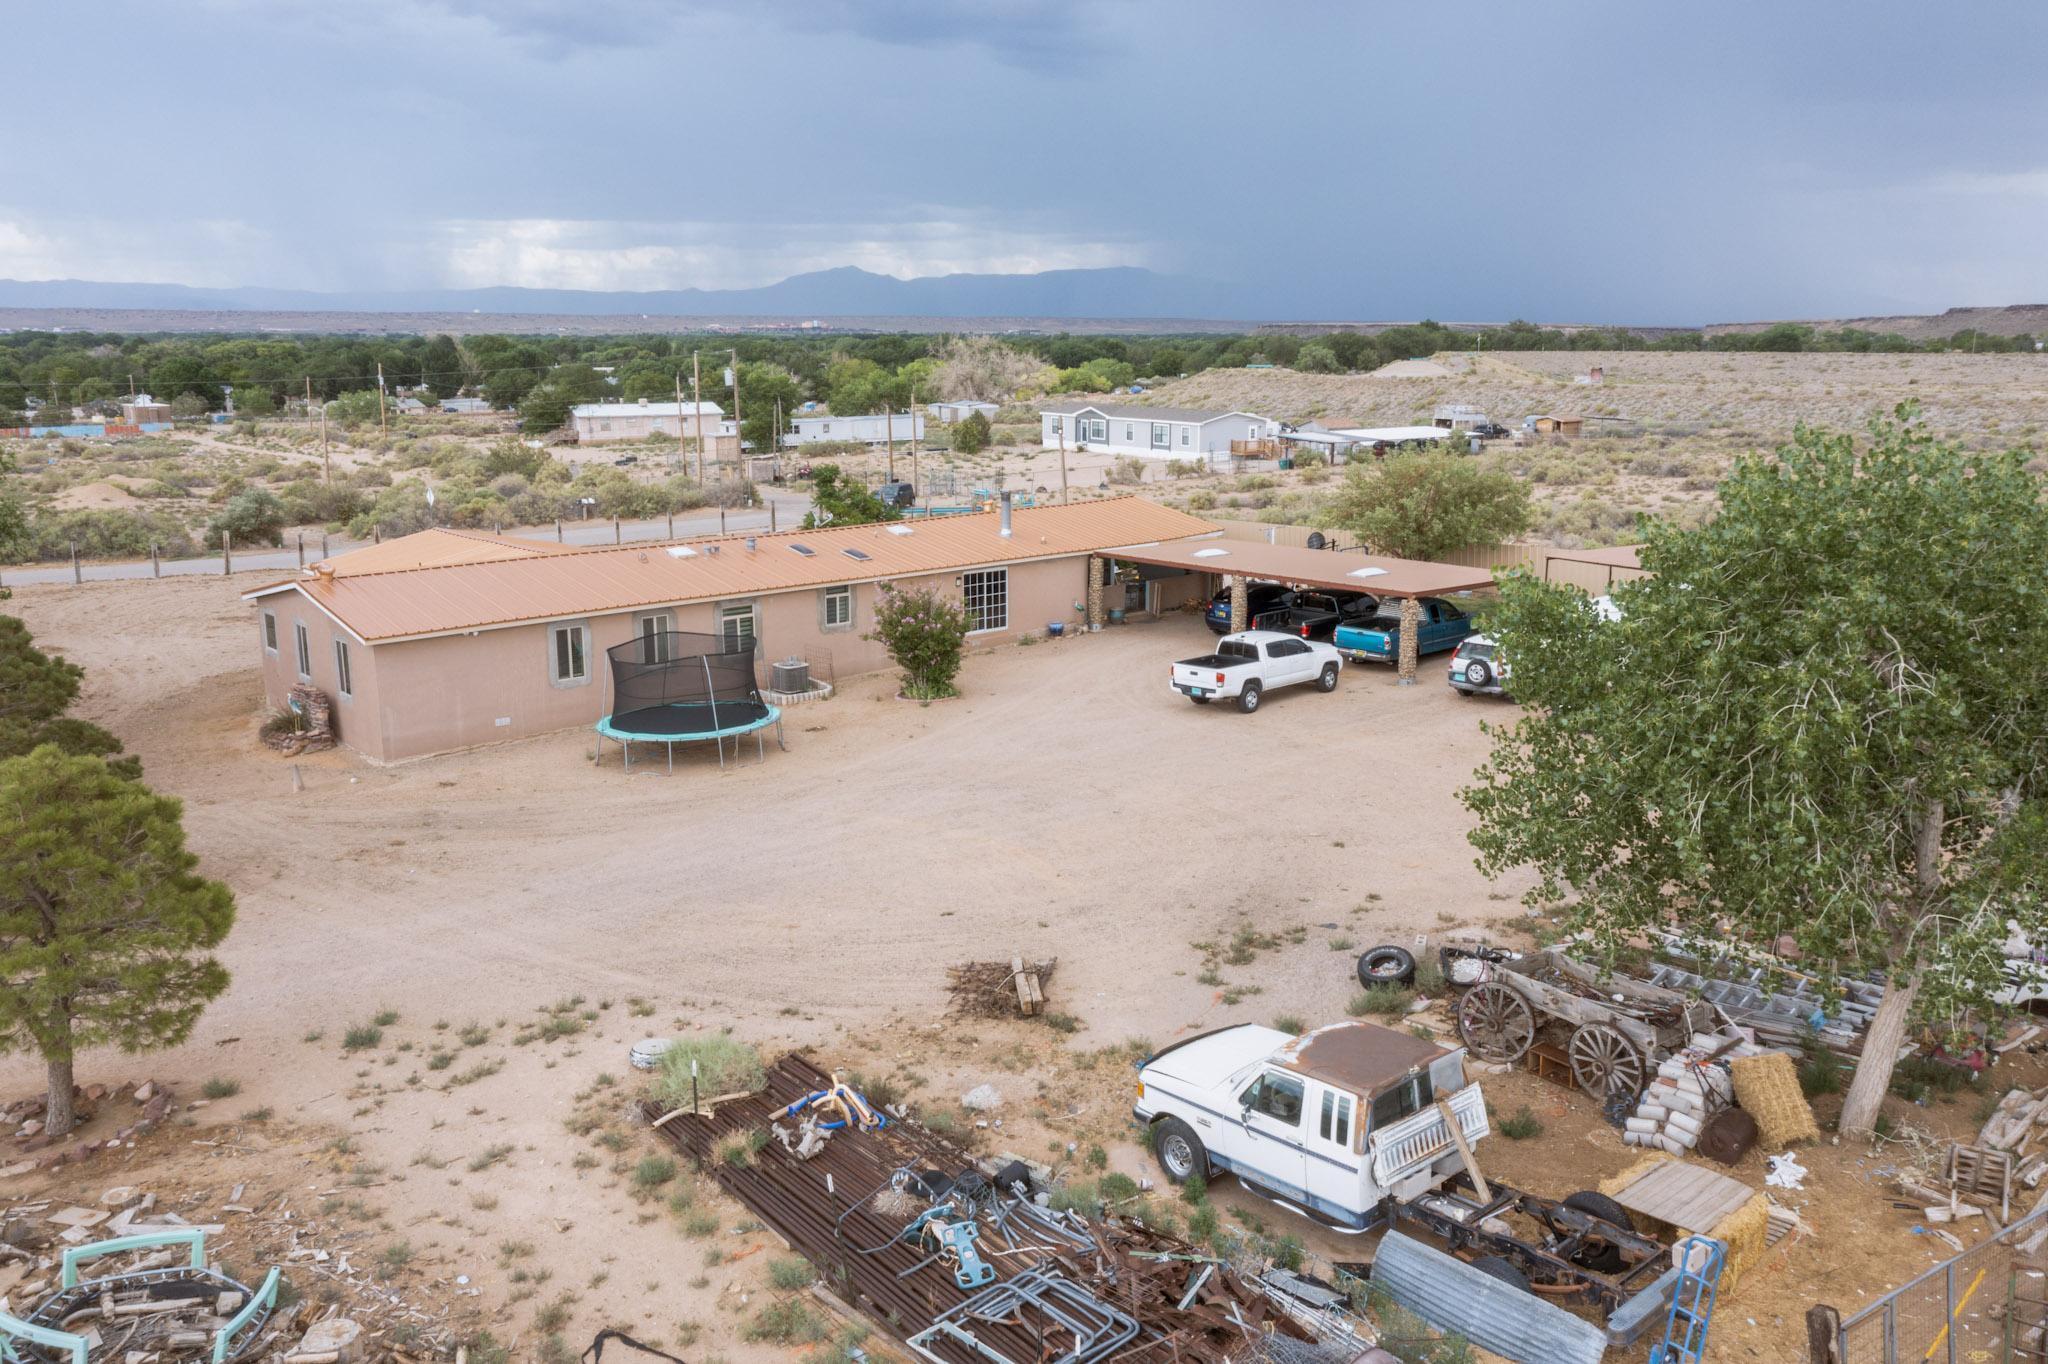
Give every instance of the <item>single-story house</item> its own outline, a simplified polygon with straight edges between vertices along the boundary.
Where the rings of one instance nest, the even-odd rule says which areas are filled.
[[[393,405],[395,411],[401,415],[418,415],[427,411],[427,404],[419,398],[408,395],[397,398]]]
[[[1548,435],[1565,439],[1577,439],[1583,434],[1584,418],[1576,415],[1554,414],[1540,414],[1526,417],[1523,423],[1525,431],[1539,435]]]
[[[713,436],[724,421],[721,407],[713,402],[654,402],[643,399],[636,402],[578,404],[571,409],[571,426],[580,445],[648,439],[657,436]]]
[[[993,402],[974,400],[957,400],[927,404],[927,411],[934,420],[945,423],[957,423],[977,412],[992,422],[1000,410],[1000,405]]]
[[[440,400],[439,408],[443,413],[463,415],[487,414],[492,410],[488,401],[479,397],[451,397]]]
[[[329,696],[337,738],[372,760],[389,762],[586,725],[608,714],[607,648],[671,631],[699,632],[755,643],[757,663],[827,654],[839,678],[889,667],[885,649],[866,638],[883,583],[953,594],[976,614],[970,644],[1013,642],[1056,621],[1071,624],[1101,597],[1089,591],[1090,570],[1116,549],[1218,534],[1202,519],[1134,497],[902,522],[588,548],[446,529],[428,530],[321,561],[295,576],[243,594],[255,612],[260,666],[267,703],[282,710],[294,684],[315,685]],[[1207,583],[1197,574],[1157,584],[1157,610],[1192,602]]]
[[[1230,453],[1232,441],[1262,440],[1278,434],[1278,423],[1248,412],[1073,402],[1041,407],[1042,448],[1074,448],[1159,459],[1194,458]]]
[[[121,421],[126,424],[137,425],[144,423],[172,422],[173,418],[170,404],[156,401],[150,394],[139,394],[121,404]]]
[[[831,415],[795,417],[783,438],[784,446],[799,446],[815,442],[852,441],[879,444],[890,440],[905,441],[925,438],[925,421],[923,413],[902,413],[843,416]]]

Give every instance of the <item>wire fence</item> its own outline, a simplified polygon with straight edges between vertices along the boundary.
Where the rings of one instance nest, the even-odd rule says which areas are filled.
[[[2030,1364],[2048,1359],[2048,1277],[2044,1277],[2041,1250],[2048,1237],[2048,1202],[2025,1217],[1844,1319],[1831,1307],[1817,1307],[1809,1318],[1812,1364]]]

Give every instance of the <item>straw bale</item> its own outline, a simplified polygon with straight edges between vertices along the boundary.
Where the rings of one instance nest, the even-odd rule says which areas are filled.
[[[1738,1104],[1757,1121],[1762,1144],[1773,1149],[1819,1139],[1820,1133],[1812,1112],[1799,1086],[1797,1071],[1792,1057],[1782,1051],[1735,1059],[1730,1067]]]

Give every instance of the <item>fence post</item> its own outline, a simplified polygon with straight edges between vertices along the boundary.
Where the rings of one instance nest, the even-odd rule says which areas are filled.
[[[1944,1267],[1944,1315],[1943,1338],[1946,1343],[1946,1353],[1949,1364],[1956,1364],[1956,1323],[1957,1305],[1955,1299],[1954,1268],[1955,1261],[1951,1259]]]
[[[324,560],[329,557],[329,539],[327,533],[323,530],[321,537],[321,558]]]
[[[297,536],[297,556],[298,566],[303,569],[305,562],[304,556],[305,548],[305,538],[302,531]]]
[[[231,535],[223,531],[223,571],[224,575],[232,574]]]
[[[82,572],[79,559],[77,543],[74,539],[70,544],[70,549],[75,585],[82,584]]]
[[[670,540],[674,538],[674,513],[672,507],[667,514],[667,536]]]
[[[161,578],[160,557],[160,551],[157,542],[152,541],[150,547],[152,570],[152,577]]]
[[[777,510],[776,506],[771,497],[768,501],[768,507],[770,515],[770,527],[771,533],[775,532],[777,528]]]
[[[556,520],[556,524],[558,543],[564,542],[563,522],[559,516]]]
[[[615,514],[614,520],[615,544],[622,544],[622,527],[621,518]]]
[[[722,502],[719,508],[720,532],[722,535],[726,533],[726,510]]]
[[[381,544],[381,523],[373,523],[373,544]]]

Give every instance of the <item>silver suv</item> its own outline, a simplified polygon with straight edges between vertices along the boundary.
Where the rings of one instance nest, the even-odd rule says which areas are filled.
[[[1456,690],[1465,695],[1479,694],[1505,696],[1508,669],[1495,638],[1481,634],[1471,636],[1460,642],[1451,657],[1448,671],[1449,683]]]

